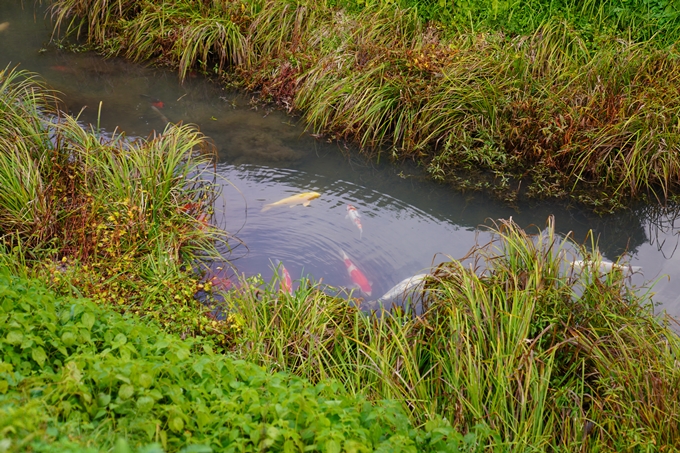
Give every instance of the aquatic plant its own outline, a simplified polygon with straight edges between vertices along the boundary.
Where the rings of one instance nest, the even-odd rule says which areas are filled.
[[[341,298],[328,296],[321,286],[304,281],[293,295],[280,295],[258,281],[245,282],[241,290],[227,294],[227,303],[242,329],[232,346],[239,355],[275,370],[287,370],[312,380],[337,379],[351,391],[376,400],[387,398],[400,400],[417,425],[435,416],[442,416],[464,431],[483,423],[497,436],[487,439],[489,447],[544,451],[618,451],[650,448],[678,448],[680,413],[680,372],[676,365],[680,339],[663,318],[655,317],[647,294],[629,288],[621,271],[600,275],[597,254],[588,254],[566,238],[556,237],[552,220],[544,230],[531,235],[506,220],[493,230],[497,240],[473,250],[464,263],[455,260],[441,265],[427,282],[423,314],[401,309],[365,314]],[[571,250],[580,250],[596,263],[579,272],[571,267]]]

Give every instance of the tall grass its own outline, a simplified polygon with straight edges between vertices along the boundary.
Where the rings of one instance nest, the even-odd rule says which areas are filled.
[[[567,197],[605,211],[619,208],[632,198],[647,197],[665,200],[680,188],[678,74],[678,51],[676,42],[664,43],[644,33],[635,38],[624,19],[613,19],[614,3],[559,4],[520,34],[506,34],[498,30],[484,33],[452,25],[442,14],[440,22],[425,22],[422,8],[402,8],[398,2],[375,2],[367,6],[340,1],[340,10],[329,3],[283,0],[211,3],[176,0],[160,6],[147,0],[132,6],[99,0],[55,0],[52,9],[57,26],[76,30],[79,23],[100,29],[88,35],[89,41],[107,54],[121,54],[137,60],[148,59],[178,68],[181,78],[194,68],[259,93],[262,99],[303,114],[312,131],[358,142],[366,152],[418,160],[433,178],[466,187],[490,186],[474,182],[493,176],[506,196]],[[586,28],[579,18],[582,13],[596,21]],[[453,7],[445,1],[440,11]],[[651,28],[658,22],[644,22]]]
[[[200,260],[218,257],[217,245],[228,245],[226,233],[210,225],[209,217],[220,187],[212,181],[212,148],[195,127],[169,125],[166,130],[143,140],[83,128],[76,119],[60,112],[53,96],[29,72],[6,69],[0,73],[0,124],[5,125],[0,130],[0,244],[16,262],[25,267],[23,274],[41,276],[61,291],[87,296],[104,303],[113,304],[119,311],[130,311],[157,319],[168,328],[187,334],[197,334],[207,322],[206,309],[193,297],[201,287]]]
[[[45,231],[53,220],[55,213],[47,201],[51,194],[50,182],[43,179],[45,171],[49,171],[52,165],[50,157],[45,151],[46,145],[50,140],[48,127],[40,120],[41,112],[55,107],[56,100],[53,95],[44,88],[33,75],[7,67],[0,71],[0,147],[3,151],[0,155],[0,207],[0,224],[6,225],[9,230],[21,232],[37,240],[27,242],[27,246],[33,246],[44,239]]]
[[[600,274],[596,255],[580,251],[596,263],[580,272],[572,270],[573,250],[580,249],[567,238],[556,237],[551,220],[545,230],[531,235],[510,222],[502,222],[493,230],[497,241],[474,250],[467,265],[453,260],[440,266],[427,283],[424,311],[420,316],[400,309],[367,315],[338,298],[325,295],[319,286],[304,282],[293,296],[270,292],[258,282],[245,283],[241,291],[227,294],[227,301],[242,330],[234,346],[240,355],[276,370],[285,369],[316,381],[329,378],[340,380],[350,391],[375,399],[394,398],[402,402],[418,425],[439,414],[464,431],[482,424],[498,435],[488,439],[489,445],[526,451],[631,450],[651,447],[678,448],[680,413],[680,372],[677,367],[680,339],[663,321],[654,317],[649,299],[628,290],[622,273]]]

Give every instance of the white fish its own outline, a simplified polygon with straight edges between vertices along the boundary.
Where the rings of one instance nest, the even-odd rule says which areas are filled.
[[[400,296],[404,296],[413,288],[422,284],[426,277],[427,278],[429,274],[418,274],[407,278],[403,280],[396,285],[375,302],[385,302]]]
[[[638,266],[634,266],[622,264],[618,264],[608,261],[599,261],[599,271],[603,273],[608,273],[613,271],[614,269],[629,273],[634,273],[639,272],[643,269]],[[595,262],[591,261],[576,260],[572,262],[572,266],[574,269],[581,270],[587,267],[590,268],[594,266]]]
[[[261,212],[264,212],[274,207],[289,205],[291,207],[301,203],[305,207],[310,205],[311,200],[315,199],[320,197],[320,194],[312,191],[313,192],[306,192],[290,196],[278,201],[274,203],[267,204],[262,208]]]
[[[360,218],[361,217],[357,209],[352,205],[347,204],[347,213],[346,218],[350,218],[355,225],[356,225],[360,232],[360,238],[361,240],[363,230]]]
[[[10,24],[9,22],[2,22],[4,23],[0,23],[0,32],[2,32],[8,29]]]

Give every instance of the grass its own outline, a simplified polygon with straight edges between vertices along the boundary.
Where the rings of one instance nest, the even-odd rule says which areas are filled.
[[[0,320],[0,425],[17,451],[30,444],[34,450],[110,447],[119,434],[137,445],[155,441],[174,452],[198,438],[223,446],[238,439],[245,448],[350,450],[360,444],[406,451],[670,451],[680,448],[680,370],[677,366],[680,341],[668,319],[654,316],[650,294],[629,287],[622,271],[600,275],[597,248],[589,251],[556,234],[552,218],[545,229],[531,234],[504,220],[492,230],[496,240],[473,250],[465,260],[443,263],[426,279],[422,309],[400,308],[368,314],[360,311],[361,300],[328,295],[322,286],[304,280],[293,295],[278,292],[258,279],[243,281],[237,289],[219,294],[221,317],[194,299],[199,290],[210,292],[210,282],[201,283],[196,264],[212,255],[217,242],[229,239],[206,223],[217,190],[208,177],[211,156],[202,150],[205,141],[193,127],[171,125],[162,133],[138,141],[81,127],[75,118],[57,114],[55,99],[31,73],[7,69],[0,73],[2,136],[0,186],[18,189],[0,191],[0,307],[7,312]],[[268,376],[258,369],[231,363],[220,350],[273,371],[291,372],[319,385],[313,388]],[[225,371],[234,370],[248,386],[228,385],[230,404],[213,391],[223,385]],[[265,382],[274,383],[279,405],[263,405],[255,396]],[[289,415],[303,413],[308,427],[300,434]],[[593,264],[575,271],[571,261],[581,257]],[[59,296],[26,279],[37,276]],[[306,410],[319,403],[328,416]],[[385,405],[384,400],[395,400],[400,409]],[[205,357],[190,346],[204,346]],[[311,397],[300,404],[300,391]],[[256,428],[246,431],[257,415]],[[132,318],[154,327],[139,326]]]
[[[187,125],[170,125],[162,134],[155,134],[146,140],[131,140],[118,134],[84,129],[76,119],[59,113],[56,97],[45,89],[35,75],[7,68],[0,72],[0,149],[0,247],[5,247],[13,258],[5,263],[23,275],[41,276],[62,292],[91,297],[124,312],[134,312],[157,320],[170,329],[188,335],[203,334],[211,320],[194,295],[202,287],[200,261],[218,255],[216,244],[227,244],[227,234],[210,225],[209,217],[219,186],[211,181],[213,159],[209,145],[194,127]],[[222,335],[216,328],[211,334]]]
[[[487,438],[485,447],[526,451],[641,451],[678,448],[680,412],[680,373],[676,365],[680,339],[664,320],[655,317],[647,295],[631,292],[622,273],[600,274],[597,255],[588,254],[569,240],[555,235],[552,220],[545,230],[532,235],[505,221],[493,230],[497,240],[474,251],[466,265],[456,261],[442,264],[428,281],[425,309],[420,316],[408,310],[380,311],[369,316],[342,299],[327,295],[320,286],[304,281],[293,296],[272,292],[260,281],[243,282],[242,290],[227,293],[227,304],[242,330],[232,346],[238,355],[276,370],[288,370],[314,381],[336,379],[352,392],[377,400],[387,398],[399,400],[418,426],[439,415],[465,432],[482,423],[495,434]],[[582,252],[596,264],[578,273],[571,268],[571,261]]]
[[[665,39],[680,33],[672,20],[673,8],[661,12],[661,4],[602,2],[544,4],[538,1],[501,7],[523,10],[520,28],[479,16],[489,27],[456,19],[457,15],[497,7],[476,1],[456,12],[448,2],[358,2],[258,1],[213,3],[176,0],[160,7],[152,2],[109,2],[102,0],[54,0],[51,10],[58,29],[72,33],[84,29],[91,46],[108,55],[123,55],[138,61],[152,61],[177,68],[182,78],[193,69],[260,94],[261,99],[302,114],[313,132],[356,142],[369,154],[419,161],[432,178],[462,187],[494,186],[513,201],[517,196],[564,198],[587,204],[601,212],[613,211],[640,197],[664,201],[677,192],[680,176],[678,119],[680,112],[677,73],[678,57],[677,40]],[[425,21],[430,15],[440,20]]]

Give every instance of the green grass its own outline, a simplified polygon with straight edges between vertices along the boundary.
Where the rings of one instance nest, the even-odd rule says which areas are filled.
[[[349,395],[335,382],[321,382],[315,385],[286,373],[272,374],[255,365],[214,352],[214,345],[202,339],[181,339],[160,330],[158,325],[122,316],[87,300],[56,295],[38,282],[9,276],[6,268],[0,267],[0,445],[3,452],[81,451],[150,452],[272,451],[357,452],[382,451],[459,451],[457,447],[475,448],[476,439],[472,435],[464,439],[445,421],[436,418],[426,429],[415,429],[400,408],[388,400],[374,406],[359,397]]]
[[[359,2],[257,1],[210,4],[188,0],[165,2],[162,7],[150,2],[109,2],[102,0],[55,0],[52,4],[53,17],[61,31],[86,30],[90,44],[107,55],[123,55],[138,61],[151,61],[177,68],[182,78],[193,69],[259,94],[262,100],[302,114],[313,132],[356,142],[369,154],[418,161],[434,179],[462,187],[493,187],[507,197],[564,198],[585,203],[602,212],[618,209],[636,197],[664,200],[676,194],[680,180],[678,74],[677,22],[674,6],[660,2],[590,2],[574,4],[568,2],[464,3],[454,9],[449,2]],[[493,17],[479,13],[498,8]]]
[[[216,244],[228,244],[228,235],[209,224],[213,200],[219,195],[218,187],[211,179],[213,154],[208,142],[192,125],[168,126],[166,130],[145,140],[131,140],[123,136],[84,129],[75,118],[59,113],[56,98],[44,88],[33,74],[7,68],[0,72],[0,137],[0,247],[5,247],[12,256],[6,263],[22,274],[41,276],[62,292],[88,296],[122,311],[131,311],[154,319],[184,335],[204,334],[210,319],[205,316],[206,308],[193,298],[200,287],[201,261],[218,255]]]
[[[600,275],[597,264],[581,272],[570,269],[575,250],[586,254],[568,239],[557,237],[551,222],[544,231],[529,235],[510,222],[503,222],[493,231],[497,241],[474,252],[468,265],[454,261],[442,264],[428,281],[426,310],[420,315],[401,310],[366,315],[341,298],[328,296],[320,286],[304,282],[293,296],[273,292],[261,282],[252,281],[227,296],[227,303],[242,332],[233,340],[236,354],[276,370],[288,370],[314,381],[336,379],[352,392],[377,400],[387,398],[399,400],[416,424],[424,424],[434,416],[443,416],[465,432],[482,423],[496,433],[485,441],[488,448],[509,448],[524,451],[643,451],[655,446],[660,450],[679,448],[680,404],[680,372],[675,364],[680,348],[680,338],[665,323],[671,321],[655,317],[648,296],[631,292],[622,273]]]

